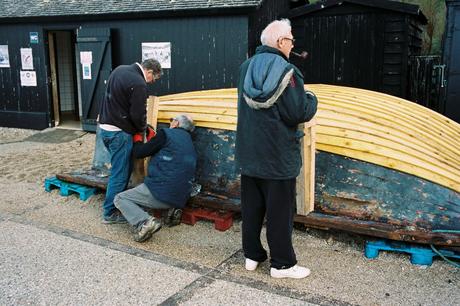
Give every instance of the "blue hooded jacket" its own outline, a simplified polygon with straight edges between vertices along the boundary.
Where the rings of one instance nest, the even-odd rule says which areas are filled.
[[[297,131],[298,124],[311,120],[317,109],[317,98],[313,95],[307,95],[304,89],[303,76],[299,70],[277,49],[266,46],[259,46],[256,51],[256,55],[241,64],[238,85],[238,110],[236,148],[236,157],[241,169],[242,174],[253,177],[268,179],[289,179],[297,177],[301,167],[300,144],[301,132]]]

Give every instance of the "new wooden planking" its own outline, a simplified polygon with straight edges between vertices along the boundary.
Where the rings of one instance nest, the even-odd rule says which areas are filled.
[[[440,134],[430,133],[425,130],[420,128],[415,124],[407,123],[396,120],[393,117],[386,114],[379,115],[377,112],[372,114],[362,111],[358,106],[343,106],[339,103],[335,102],[334,105],[330,104],[321,105],[323,109],[328,109],[336,111],[338,113],[343,113],[354,116],[357,118],[368,120],[370,122],[375,122],[383,125],[383,127],[390,126],[404,132],[410,137],[416,138],[422,141],[429,141],[432,147],[435,144],[446,149],[447,154],[451,154],[453,158],[460,155],[460,149],[458,146],[458,141],[454,142],[439,136]],[[387,130],[388,133],[392,133],[392,130]],[[318,124],[322,124],[320,118]]]
[[[445,117],[421,106],[403,99],[380,93],[362,89],[320,84],[313,84],[304,86],[316,94],[319,100],[317,119],[317,149],[362,160],[418,176],[460,192],[459,170],[460,166],[460,149],[458,145],[460,132],[460,125]],[[235,88],[176,94],[161,97],[159,116],[159,120],[165,122],[173,115],[184,112],[191,112],[198,126],[236,131],[237,92]]]
[[[415,141],[415,138],[405,138],[408,136],[400,131],[394,130],[390,133],[362,124],[355,124],[354,122],[350,123],[342,120],[341,122],[323,117],[321,120],[322,124],[317,128],[324,134],[328,134],[325,129],[330,128],[336,128],[339,132],[346,131],[355,131],[366,134],[370,136],[380,137],[382,140],[386,139],[393,142],[397,147],[406,148],[410,151],[412,155],[419,156],[420,155],[435,159],[437,162],[444,163],[457,170],[460,170],[460,165],[458,161],[447,156],[441,151],[436,148],[431,148],[427,142]]]

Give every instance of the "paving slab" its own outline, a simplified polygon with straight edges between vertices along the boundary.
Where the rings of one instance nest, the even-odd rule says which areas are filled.
[[[194,294],[185,301],[179,304],[189,306],[201,305],[205,306],[212,305],[249,305],[253,306],[276,305],[304,305],[302,306],[317,305],[300,300],[283,296],[231,282],[222,281],[218,280],[207,286]]]
[[[159,304],[163,301],[201,276],[196,273],[86,242],[57,234],[28,225],[24,225],[9,221],[2,221],[0,225],[0,290],[0,305],[23,305],[27,304],[56,305],[68,304],[77,305],[149,305]]]

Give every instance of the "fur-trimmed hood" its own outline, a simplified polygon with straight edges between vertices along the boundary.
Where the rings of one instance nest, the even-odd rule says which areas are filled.
[[[245,100],[250,107],[254,109],[269,108],[274,104],[285,89],[289,82],[294,72],[294,68],[287,60],[280,51],[274,48],[266,46],[259,46],[256,51],[256,55],[252,59],[250,63],[244,80],[243,95]]]

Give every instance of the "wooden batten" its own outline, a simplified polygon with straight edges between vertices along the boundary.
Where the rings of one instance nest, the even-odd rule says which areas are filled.
[[[151,125],[156,131],[157,129],[158,118],[159,104],[159,97],[153,96],[149,96],[148,100],[147,101],[147,124]],[[144,159],[143,177],[147,174],[148,164],[150,160],[150,156]]]
[[[148,163],[150,159],[150,157],[143,159],[137,159],[133,158],[133,170],[131,176],[131,184],[136,186],[143,182],[145,176],[147,172]],[[150,96],[147,100],[147,124],[151,125],[156,130],[157,123],[159,104],[159,98],[154,96]]]
[[[153,127],[156,131],[158,119],[159,105],[159,101],[160,101],[159,97],[153,96],[149,96],[148,100],[147,101],[147,123]]]
[[[315,165],[316,121],[317,120],[313,119],[311,121],[301,125],[301,127],[305,135],[301,141],[301,152],[303,160],[302,167],[299,175],[297,178],[297,214],[305,216],[314,210],[314,199],[315,177]]]
[[[50,66],[51,77],[52,93],[53,108],[54,118],[54,123],[57,127],[60,123],[60,118],[59,99],[57,79],[56,59],[55,48],[55,41],[53,33],[48,33],[49,48]]]

